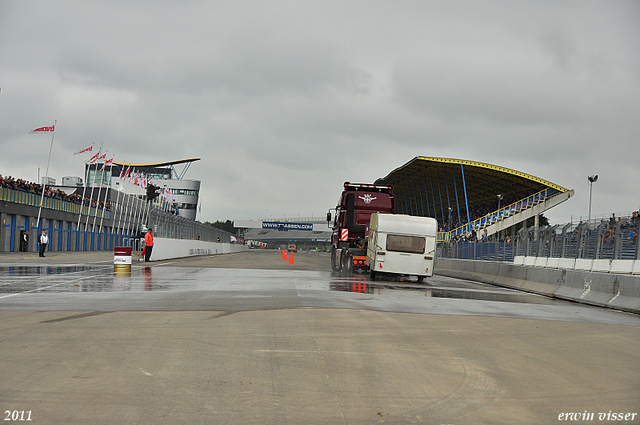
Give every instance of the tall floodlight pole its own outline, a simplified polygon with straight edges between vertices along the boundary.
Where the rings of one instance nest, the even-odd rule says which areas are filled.
[[[598,180],[598,175],[590,175],[592,176],[588,176],[589,185],[590,189],[589,204],[589,208],[588,223],[590,223],[591,212],[592,198],[592,184]]]

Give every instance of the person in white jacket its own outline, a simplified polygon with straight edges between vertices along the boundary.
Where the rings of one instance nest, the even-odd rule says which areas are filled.
[[[40,243],[39,257],[44,257],[44,253],[46,249],[48,242],[48,237],[45,230],[42,230],[39,241]]]

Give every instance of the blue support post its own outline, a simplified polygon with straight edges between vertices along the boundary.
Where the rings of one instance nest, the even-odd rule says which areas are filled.
[[[452,228],[452,224],[450,223],[451,219],[451,205],[449,192],[448,187],[448,180],[445,172],[444,176],[445,180],[445,185],[447,198],[448,210],[448,225],[450,231]]]
[[[418,192],[420,195],[420,201],[422,213],[423,218],[425,216],[424,211],[424,202],[422,197],[422,193],[420,185],[420,183],[418,180]]]
[[[411,207],[407,200],[407,197],[406,190],[404,190],[403,193],[405,200],[405,214],[408,214],[408,212]]]
[[[463,164],[461,164],[461,168],[463,183],[466,210],[467,214],[467,223],[470,224],[470,216],[469,212],[468,199],[465,179],[464,172]]]
[[[431,217],[429,202],[428,189],[427,184],[425,179],[425,197],[427,209],[427,216],[430,217]]]
[[[435,196],[435,192],[433,186],[433,181],[432,177],[430,177],[431,191],[433,203],[434,212],[433,215],[433,219],[434,217],[437,221],[437,205]]]
[[[437,177],[438,189],[441,207],[441,211],[442,219],[443,219],[441,223],[446,223],[446,220],[444,214],[444,208],[442,196],[441,187],[439,179],[439,174],[438,172]]]
[[[462,222],[460,214],[460,209],[458,196],[456,179],[455,178],[455,172],[452,168],[452,173],[454,181],[454,186],[456,198],[457,211],[458,217],[458,223],[460,226]]]

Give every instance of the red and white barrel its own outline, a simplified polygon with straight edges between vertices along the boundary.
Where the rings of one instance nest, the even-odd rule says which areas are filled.
[[[119,275],[126,275],[131,273],[132,255],[132,247],[114,247],[114,274]]]

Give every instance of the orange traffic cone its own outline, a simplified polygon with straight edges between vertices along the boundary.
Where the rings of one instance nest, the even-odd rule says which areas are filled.
[[[285,250],[281,250],[282,258],[285,261],[287,261],[287,255]]]
[[[294,258],[293,251],[291,251],[290,255],[289,264],[295,264],[294,262]]]

